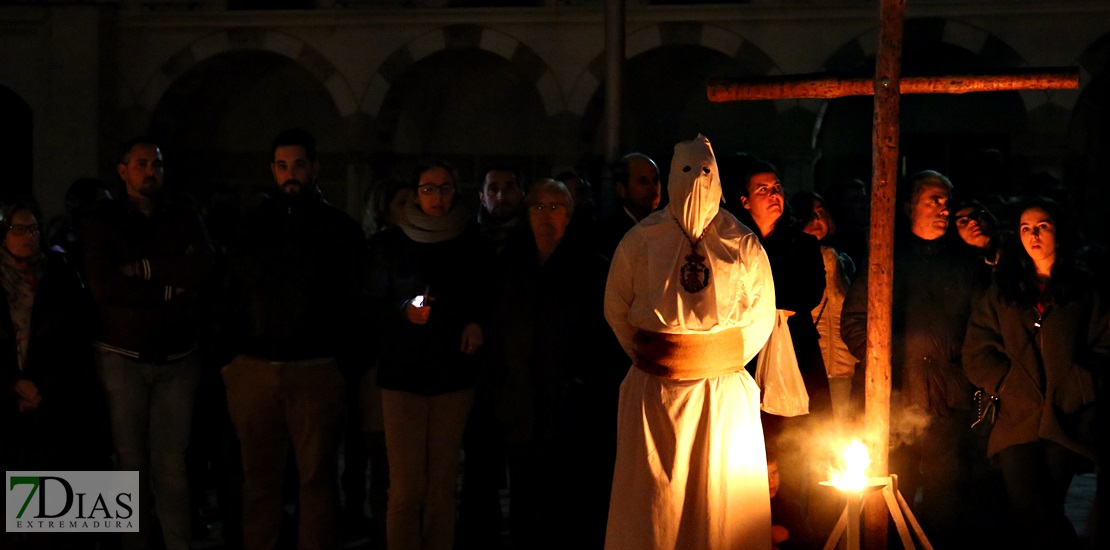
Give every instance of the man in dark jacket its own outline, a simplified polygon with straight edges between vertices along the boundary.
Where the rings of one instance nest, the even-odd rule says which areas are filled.
[[[633,151],[617,161],[612,168],[614,187],[620,201],[614,210],[603,217],[597,222],[594,231],[598,249],[606,258],[611,258],[617,246],[629,230],[640,221],[659,208],[662,188],[657,164],[649,156]]]
[[[162,153],[150,137],[137,137],[124,144],[117,170],[126,190],[122,198],[105,204],[86,219],[84,226],[84,266],[97,307],[96,346],[98,350],[99,372],[106,390],[118,470],[139,471],[143,492],[139,500],[144,509],[153,503],[167,549],[188,548],[191,538],[189,495],[185,453],[189,443],[195,391],[201,377],[201,363],[196,352],[199,327],[198,294],[214,271],[214,253],[199,214],[189,202],[170,199],[163,188],[164,177]],[[124,536],[124,547],[146,548],[148,525],[145,521],[139,533]],[[153,485],[157,495],[147,493]]]
[[[516,168],[503,164],[494,164],[486,170],[479,193],[480,208],[475,219],[483,236],[493,244],[497,253],[502,252],[512,235],[521,233],[524,229],[523,204],[524,190],[519,172]]]
[[[280,532],[286,445],[291,442],[299,475],[299,549],[331,549],[339,547],[338,453],[343,418],[344,374],[358,369],[355,337],[365,337],[358,333],[358,282],[367,253],[362,231],[355,220],[324,201],[316,184],[319,171],[314,137],[302,129],[284,131],[273,141],[271,169],[279,190],[244,215],[243,224],[229,248],[228,307],[226,338],[235,357],[223,370],[230,417],[240,441],[244,479],[243,492],[243,539],[245,548],[276,548]]]
[[[937,547],[945,547],[944,541],[963,536],[961,517],[970,522],[961,505],[971,502],[967,489],[971,481],[971,463],[978,455],[970,426],[974,420],[971,408],[973,388],[961,368],[961,350],[972,305],[990,277],[985,265],[971,256],[959,242],[947,233],[952,185],[948,178],[934,170],[911,175],[901,196],[909,222],[909,231],[899,231],[894,250],[891,380],[891,443],[890,472],[900,476],[900,489],[911,504],[919,487],[923,492],[921,504],[917,511],[925,531]],[[851,285],[844,304],[841,321],[842,338],[855,357],[866,357],[867,273],[863,272]]]

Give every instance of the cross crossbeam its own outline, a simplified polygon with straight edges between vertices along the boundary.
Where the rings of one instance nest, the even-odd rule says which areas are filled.
[[[713,102],[794,98],[832,98],[874,95],[874,78],[839,77],[817,73],[817,74],[754,78],[719,78],[710,80],[707,87],[708,99]],[[904,94],[958,94],[980,92],[1023,90],[1077,89],[1079,81],[1079,68],[1055,68],[1018,70],[994,75],[903,76],[899,81],[899,93]]]

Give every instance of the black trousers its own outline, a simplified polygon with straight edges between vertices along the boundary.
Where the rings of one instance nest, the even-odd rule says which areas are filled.
[[[1012,446],[998,452],[998,460],[1002,470],[1010,506],[1015,534],[1028,548],[1079,549],[1080,544],[1075,530],[1066,515],[1064,506],[1067,493],[1073,478],[1087,459],[1058,444],[1044,440],[1036,442]]]

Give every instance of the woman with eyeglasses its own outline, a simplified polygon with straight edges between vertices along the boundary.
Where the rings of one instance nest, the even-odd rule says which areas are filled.
[[[1077,536],[1065,513],[1065,497],[1074,474],[1091,469],[1095,458],[1096,390],[1110,368],[1110,310],[1096,281],[1075,257],[1081,245],[1079,230],[1068,213],[1052,200],[1038,197],[1025,201],[1017,210],[1016,237],[1005,244],[991,286],[972,311],[963,348],[963,367],[970,381],[1000,399],[997,417],[989,436],[987,453],[1001,468],[1010,507],[1013,541],[1027,548],[1080,548]]]
[[[525,198],[529,231],[510,240],[498,259],[490,340],[491,364],[498,391],[497,416],[506,433],[510,486],[512,539],[515,548],[600,548],[603,543],[616,447],[616,406],[623,360],[627,358],[604,318],[602,305],[609,266],[606,258],[574,230],[576,205],[568,188],[556,180],[545,178],[533,183]],[[575,525],[574,529],[552,529],[551,525]]]
[[[17,200],[0,206],[0,229],[3,245],[0,249],[0,289],[7,307],[0,316],[0,370],[3,374],[5,439],[2,451],[4,470],[74,470],[110,468],[106,410],[96,377],[90,329],[92,322],[92,301],[77,272],[63,253],[41,248],[41,212],[33,200]]]
[[[377,382],[381,388],[386,447],[390,472],[386,534],[388,549],[451,550],[454,541],[457,468],[465,423],[473,401],[478,372],[478,355],[482,348],[488,307],[483,299],[492,252],[471,222],[472,214],[458,199],[458,174],[449,163],[434,161],[419,166],[413,187],[413,197],[406,205],[397,226],[377,233],[370,241],[373,265],[370,286],[381,333]]]

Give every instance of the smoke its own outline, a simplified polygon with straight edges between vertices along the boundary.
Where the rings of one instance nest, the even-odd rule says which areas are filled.
[[[892,406],[897,402],[892,394],[892,404],[890,418],[890,446],[892,450],[902,446],[914,444],[924,432],[930,423],[930,417],[920,405]]]
[[[799,469],[806,471],[804,475],[811,482],[829,479],[829,471],[836,463],[839,453],[854,439],[865,440],[864,434],[854,426],[840,426],[830,417],[823,419],[807,416],[784,418],[779,417],[769,420],[775,427],[768,431],[778,435],[769,436],[767,443],[769,455],[778,457],[781,471],[799,473]]]
[[[778,429],[769,429],[769,433],[778,433],[767,440],[768,452],[788,461],[806,465],[810,480],[828,480],[829,469],[838,465],[840,456],[853,440],[859,440],[874,452],[874,445],[878,438],[867,430],[862,410],[853,410],[852,419],[843,425],[839,424],[830,416],[825,419],[806,416],[790,418],[776,417],[769,421]],[[912,444],[920,438],[929,424],[931,418],[922,407],[915,405],[905,405],[899,393],[893,392],[891,398],[891,409],[889,429],[889,451],[893,451],[900,447]],[[877,472],[878,476],[887,472]]]

